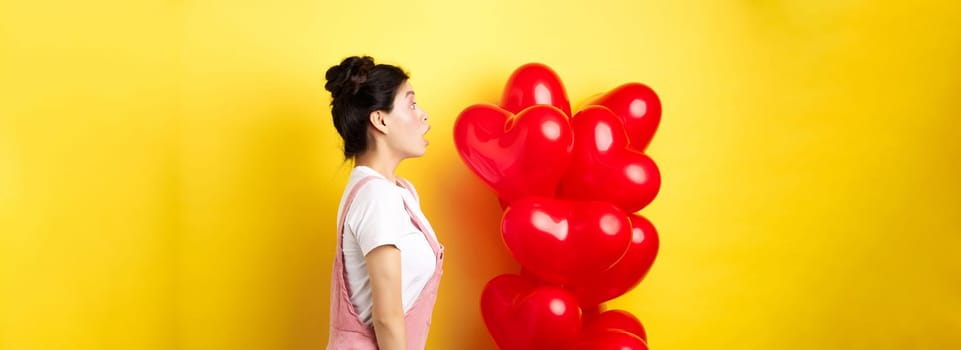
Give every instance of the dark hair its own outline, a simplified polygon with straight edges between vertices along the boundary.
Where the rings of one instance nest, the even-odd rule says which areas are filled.
[[[338,65],[330,67],[327,71],[325,89],[331,92],[331,111],[334,125],[344,142],[344,158],[352,158],[368,149],[367,131],[370,113],[378,110],[388,112],[392,110],[395,95],[398,89],[410,76],[397,66],[375,63],[372,57],[366,56],[353,56],[345,59]]]

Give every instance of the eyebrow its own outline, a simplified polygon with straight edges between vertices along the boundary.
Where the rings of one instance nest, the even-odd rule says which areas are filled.
[[[416,93],[412,90],[405,92],[405,97],[408,96],[416,95],[414,94]]]

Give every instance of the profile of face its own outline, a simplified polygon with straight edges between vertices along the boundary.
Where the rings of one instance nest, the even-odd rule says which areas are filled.
[[[399,86],[395,95],[391,113],[377,112],[371,114],[372,125],[381,131],[391,152],[405,158],[419,157],[425,154],[428,143],[425,136],[429,129],[428,115],[416,102],[416,96],[412,86],[407,80]]]

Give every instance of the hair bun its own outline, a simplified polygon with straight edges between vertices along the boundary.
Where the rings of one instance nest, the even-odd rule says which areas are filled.
[[[340,65],[330,67],[326,74],[327,83],[325,85],[325,89],[329,91],[334,99],[346,95],[352,95],[356,94],[363,83],[367,81],[368,74],[375,64],[373,59],[368,56],[354,56],[344,59]]]

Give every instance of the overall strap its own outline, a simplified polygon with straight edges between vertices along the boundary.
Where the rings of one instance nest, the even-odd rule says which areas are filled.
[[[433,231],[419,219],[419,218],[411,209],[405,200],[405,209],[408,213],[416,227],[420,229],[424,233],[425,237],[429,243],[437,258],[441,258],[441,248],[439,243],[434,236]],[[398,182],[411,193],[412,197],[419,203],[419,197],[411,184],[406,180],[398,177]]]

